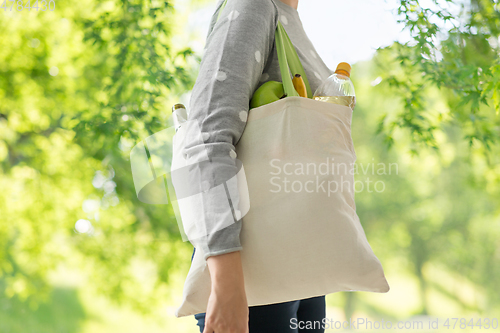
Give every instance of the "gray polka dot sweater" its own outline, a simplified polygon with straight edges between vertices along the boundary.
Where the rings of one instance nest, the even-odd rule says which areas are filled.
[[[296,49],[304,68],[313,92],[333,72],[324,63],[316,52],[304,30],[297,10],[279,0],[229,0],[222,11],[218,22],[216,22],[223,0],[219,0],[217,9],[212,18],[198,76],[191,95],[188,120],[197,120],[200,129],[202,141],[194,139],[185,143],[185,157],[192,161],[200,156],[201,150],[212,162],[197,164],[196,173],[200,176],[205,188],[216,187],[230,178],[237,172],[235,147],[245,128],[250,100],[255,90],[263,83],[272,80],[281,82],[281,75],[274,40],[276,25],[280,20]],[[207,218],[202,222],[207,235],[191,241],[195,247],[203,250],[205,259],[211,256],[242,250],[240,242],[241,218],[236,211],[225,211],[221,206],[222,201],[227,201],[226,193],[232,189],[225,191],[213,191],[205,193],[201,209]],[[235,207],[235,198],[231,197]]]

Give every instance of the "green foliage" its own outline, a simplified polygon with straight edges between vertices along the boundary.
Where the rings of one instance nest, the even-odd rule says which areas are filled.
[[[353,115],[353,137],[359,164],[356,181],[365,183],[369,179],[384,191],[366,190],[356,193],[356,208],[370,243],[384,265],[390,285],[398,272],[411,271],[419,283],[421,300],[406,315],[428,313],[436,315],[454,315],[449,309],[440,307],[435,300],[440,297],[448,300],[464,311],[495,314],[500,306],[499,293],[492,292],[500,282],[500,271],[497,264],[500,260],[500,253],[497,240],[500,236],[500,211],[498,205],[500,198],[500,170],[498,166],[490,167],[481,151],[469,151],[468,142],[462,138],[467,130],[450,124],[434,130],[434,139],[439,150],[420,149],[417,156],[407,149],[414,139],[402,131],[395,128],[393,149],[387,150],[382,137],[374,134],[381,110],[392,112],[400,109],[405,103],[399,97],[382,85],[373,86],[368,83],[377,77],[379,71],[372,62],[356,64],[352,71],[358,97],[358,103]],[[426,88],[421,101],[425,105],[427,114],[447,113],[446,99],[438,88]],[[374,307],[387,316],[393,315],[397,311],[378,301]],[[461,279],[471,282],[474,286],[474,297],[468,297]],[[432,274],[437,270],[448,271],[448,276]]]
[[[0,194],[0,279],[6,282],[3,294],[29,301],[33,306],[50,295],[47,273],[62,264],[85,269],[92,285],[116,300],[130,303],[140,310],[149,311],[155,302],[167,296],[170,273],[188,263],[176,263],[179,257],[189,258],[189,245],[181,242],[176,222],[165,207],[140,204],[137,199],[133,185],[128,158],[129,150],[135,142],[165,127],[172,102],[194,83],[193,65],[197,61],[189,47],[172,45],[173,31],[178,23],[172,3],[163,1],[116,1],[98,2],[89,0],[58,3],[57,11],[40,13],[33,12],[14,12],[0,21],[1,48],[0,53],[0,181],[3,190]],[[80,219],[90,220],[94,229],[93,235],[81,234],[74,230],[75,222]],[[138,274],[144,267],[152,267],[147,278]]]
[[[171,3],[163,1],[114,1],[103,3],[97,3],[92,15],[84,20],[84,41],[95,46],[98,56],[94,58],[95,69],[102,75],[97,83],[102,93],[98,107],[76,118],[79,124],[74,128],[77,133],[85,133],[88,128],[92,130],[85,137],[92,136],[88,149],[105,149],[106,153],[115,151],[121,136],[135,140],[144,138],[138,135],[151,135],[164,128],[166,116],[170,113],[168,98],[173,93],[178,93],[192,83],[193,78],[184,66],[186,59],[193,56],[193,52],[187,47],[173,53],[171,45],[171,26],[175,19],[175,12]],[[97,148],[94,143],[103,140],[103,145]],[[135,119],[140,120],[140,125],[133,124]]]
[[[433,0],[430,7],[425,7],[417,0],[404,0],[398,9],[401,20],[412,35],[411,41],[404,44],[397,43],[385,49],[379,51],[378,59],[381,70],[381,76],[396,95],[401,96],[404,103],[403,109],[391,114],[385,114],[381,119],[379,130],[385,137],[385,141],[390,145],[393,141],[393,133],[396,128],[406,129],[416,146],[410,149],[415,153],[423,146],[437,147],[434,132],[451,123],[466,129],[464,136],[471,146],[481,147],[488,151],[498,147],[499,131],[498,111],[500,107],[499,88],[500,49],[499,45],[500,9],[497,0],[475,0],[458,3],[450,0]],[[447,98],[452,112],[447,115],[440,114],[434,115],[428,113],[428,106],[422,101],[428,87],[438,87]]]
[[[0,332],[7,332],[44,333],[73,333],[80,332],[80,326],[86,315],[85,311],[74,289],[55,288],[50,294],[49,300],[36,309],[29,308],[29,305],[16,298],[10,300],[0,298],[0,307],[2,310],[0,313]]]

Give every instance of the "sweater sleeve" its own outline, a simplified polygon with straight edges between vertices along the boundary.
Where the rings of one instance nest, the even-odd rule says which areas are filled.
[[[239,236],[241,228],[241,217],[237,208],[238,198],[233,194],[238,193],[233,182],[227,182],[238,173],[235,148],[245,128],[250,100],[257,87],[268,58],[273,49],[275,31],[278,21],[278,9],[272,0],[229,0],[220,15],[219,19],[207,37],[206,48],[201,62],[198,76],[192,91],[188,121],[197,121],[201,134],[197,137],[186,138],[184,153],[192,168],[203,189],[202,198],[195,209],[200,210],[196,228],[203,231],[203,236],[190,240],[193,245],[203,250],[205,259],[211,256],[242,250]]]

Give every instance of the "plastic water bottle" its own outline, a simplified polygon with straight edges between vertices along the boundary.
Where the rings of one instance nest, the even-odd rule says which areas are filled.
[[[175,104],[172,108],[172,115],[175,132],[177,132],[180,127],[181,127],[182,123],[186,122],[188,117],[186,109],[184,105],[182,104]]]
[[[356,100],[354,87],[350,79],[351,67],[348,63],[342,62],[337,67],[336,71],[321,84],[314,93],[313,98],[317,100],[337,104],[350,107],[353,111],[356,103]]]

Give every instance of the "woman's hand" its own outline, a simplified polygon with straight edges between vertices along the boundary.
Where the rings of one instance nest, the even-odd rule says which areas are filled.
[[[211,292],[208,303],[205,319],[205,327],[203,333],[249,333],[248,316],[249,312],[244,285],[243,272],[241,262],[240,252],[238,251],[207,258],[212,284]]]

